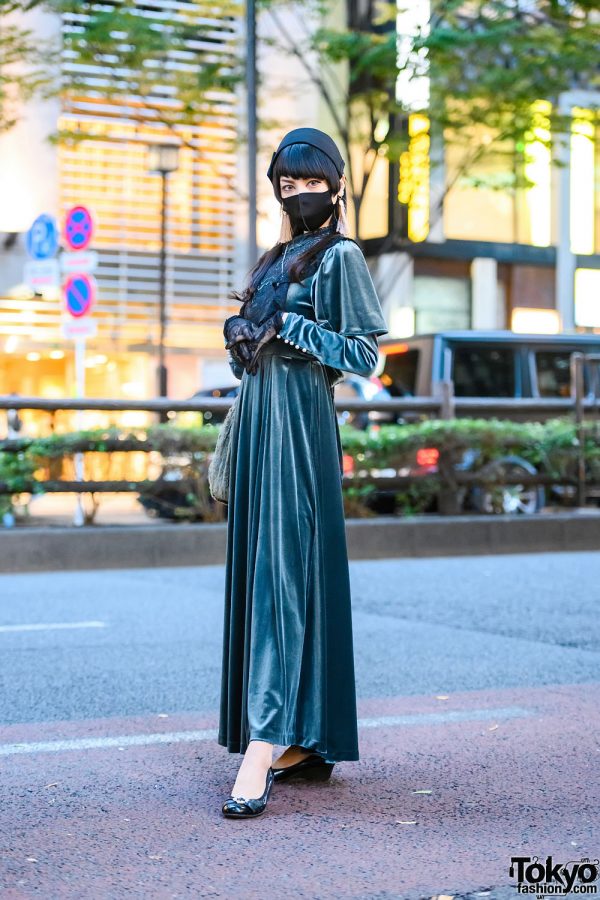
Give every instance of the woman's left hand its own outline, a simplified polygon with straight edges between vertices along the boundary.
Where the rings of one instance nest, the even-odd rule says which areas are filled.
[[[230,350],[231,355],[235,361],[248,371],[249,371],[249,364],[254,352],[256,346],[255,342],[242,340],[233,344]]]
[[[258,357],[263,346],[275,338],[283,326],[284,318],[282,310],[277,310],[275,313],[259,326],[254,326],[254,334],[252,338],[256,345],[256,348],[247,369],[251,374],[256,374],[258,367]]]
[[[225,349],[230,349],[237,343],[241,341],[251,341],[255,340],[254,333],[256,326],[250,321],[239,315],[235,315],[225,320],[223,331],[225,339]]]

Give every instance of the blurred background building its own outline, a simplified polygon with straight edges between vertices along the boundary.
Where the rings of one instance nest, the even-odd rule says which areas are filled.
[[[379,170],[370,189],[359,228],[387,314],[392,336],[406,336],[446,329],[510,329],[521,332],[600,331],[600,146],[599,91],[581,89],[565,92],[560,99],[561,111],[573,117],[570,136],[548,149],[550,103],[542,97],[535,101],[534,125],[523,141],[504,141],[500,152],[484,153],[464,170],[465,141],[446,140],[437,134],[422,111],[424,98],[429,98],[429,65],[424,59],[421,78],[398,79],[395,93],[408,112],[395,126],[406,133],[408,146],[395,160],[376,160]],[[432,5],[428,0],[404,0],[396,22],[386,25],[396,29],[400,57],[407,37],[427,32]],[[475,151],[493,137],[484,124],[469,131]],[[359,18],[369,6],[359,0],[349,0],[350,13]],[[535,3],[515,4],[515,12],[536,8]],[[401,251],[388,251],[393,242],[402,244]],[[528,187],[514,187],[527,181]]]
[[[539,132],[530,134],[530,146],[471,167],[468,179],[455,179],[459,162],[456,148],[431,135],[427,117],[417,111],[395,125],[406,129],[408,148],[396,158],[377,157],[362,204],[358,230],[393,337],[450,328],[514,329],[519,331],[600,330],[600,144],[597,118],[575,98],[570,104],[577,112],[563,170],[554,166],[544,143],[544,99],[540,99]],[[81,90],[66,103],[53,99],[30,103],[17,126],[0,137],[0,375],[3,393],[48,396],[70,395],[75,380],[72,345],[61,337],[61,291],[46,290],[36,296],[23,282],[26,231],[40,212],[52,213],[62,224],[66,210],[80,203],[93,209],[97,228],[92,246],[98,251],[97,335],[88,341],[85,388],[89,396],[140,397],[155,395],[159,317],[162,180],[150,171],[149,148],[173,140],[161,124],[159,112],[171,102],[157,81],[156,122],[140,121],[136,96],[118,101],[107,96],[106,85],[119,74],[94,63],[75,67]],[[242,287],[248,267],[244,87],[227,95],[221,91],[207,115],[179,133],[176,168],[168,177],[166,248],[167,361],[170,397],[188,397],[198,389],[232,381],[223,349],[222,321],[238,309],[227,293]],[[272,245],[279,234],[279,210],[265,173],[273,149],[287,129],[310,123],[339,137],[331,112],[302,59],[275,46],[275,39],[319,24],[299,7],[259,17],[258,243],[260,251]],[[202,34],[190,37],[188,51],[168,61],[171,68],[197,66],[204,60],[243,52],[243,8],[235,15],[215,7],[202,14]],[[81,14],[51,15],[38,10],[27,14],[27,24],[42,36],[67,34],[78,28]],[[429,2],[413,2],[388,27],[406,35],[429,16]],[[358,21],[368,4],[352,0],[333,6],[332,24]],[[527,159],[529,189],[502,188],[518,155]],[[139,16],[170,14],[191,4],[157,0],[136,4]],[[575,291],[566,301],[557,294],[557,257],[559,253]],[[421,85],[397,83],[397,95],[410,110],[411,93],[427,87],[427,69]],[[342,93],[348,82],[348,70],[341,64],[335,77]],[[72,74],[76,63],[64,52],[60,65]],[[47,135],[58,130],[64,138],[57,144],[47,142]]]
[[[174,141],[160,122],[160,108],[169,103],[157,77],[156,124],[137,120],[135,95],[127,102],[102,95],[108,80],[119,76],[102,65],[77,66],[81,92],[66,105],[55,99],[28,103],[17,126],[0,138],[0,376],[3,394],[16,391],[23,395],[68,396],[74,384],[73,345],[61,337],[62,302],[58,291],[47,289],[37,296],[22,282],[26,258],[25,233],[39,213],[56,215],[61,228],[68,209],[80,204],[91,208],[96,222],[92,246],[98,253],[98,298],[93,314],[98,326],[97,336],[89,339],[86,363],[86,391],[89,396],[144,397],[156,395],[156,352],[159,316],[162,178],[151,170],[150,148]],[[228,146],[237,129],[237,97],[220,95],[209,116],[179,134],[176,170],[168,175],[166,242],[167,360],[170,396],[187,397],[211,377],[211,366],[224,375],[222,322],[228,307],[227,294],[239,279],[235,272],[243,231],[231,183],[237,175],[236,153]],[[189,58],[170,60],[170,66],[195,66],[206,53],[230,55],[240,22],[219,14],[217,6],[208,19],[204,15],[202,40],[190,39]],[[26,21],[44,40],[50,33],[77,29],[81,17],[75,12],[60,17],[37,10],[26,15]],[[172,2],[138,4],[138,15],[158,15],[162,8],[172,16]],[[50,144],[46,137],[58,131],[75,138]],[[73,73],[74,62],[63,52],[61,66]],[[81,129],[90,139],[76,140]]]
[[[580,118],[574,120],[567,169],[561,170],[552,164],[548,150],[533,138],[524,151],[531,155],[527,175],[534,186],[515,190],[489,186],[495,181],[499,186],[510,174],[508,157],[474,166],[468,175],[474,184],[480,178],[483,185],[456,184],[446,192],[455,175],[458,154],[453,146],[436,146],[430,137],[427,119],[418,113],[407,117],[406,128],[411,135],[409,152],[389,169],[388,206],[382,206],[378,230],[374,214],[361,230],[366,240],[365,250],[381,273],[378,286],[387,306],[393,333],[398,336],[435,331],[446,328],[511,329],[521,332],[600,331],[600,132],[591,110],[579,107]],[[572,291],[567,287],[566,309],[561,309],[557,288],[557,249],[561,241],[572,261]],[[381,253],[390,230],[407,239],[408,246],[403,253]],[[430,163],[433,152],[442,161],[433,174]],[[437,198],[445,194],[441,208]]]

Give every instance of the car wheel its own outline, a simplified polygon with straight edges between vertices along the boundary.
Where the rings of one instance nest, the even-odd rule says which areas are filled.
[[[503,514],[530,515],[539,512],[545,504],[545,491],[543,486],[517,484],[501,485],[501,484],[490,488],[483,487],[474,487],[471,493],[471,506],[478,512],[488,514]],[[481,475],[496,478],[506,475],[537,475],[537,469],[529,462],[518,457],[507,457],[493,461],[479,471]]]

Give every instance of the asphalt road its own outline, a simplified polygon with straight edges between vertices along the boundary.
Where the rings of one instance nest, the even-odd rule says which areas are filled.
[[[517,897],[516,879],[508,873],[512,855],[564,863],[600,856],[600,625],[600,553],[370,561],[351,564],[361,760],[337,764],[330,782],[275,784],[265,816],[237,822],[223,819],[219,810],[233,783],[241,757],[215,744],[220,679],[223,567],[162,569],[0,576],[0,791],[0,894],[1,898],[246,897],[384,900],[435,897]]]

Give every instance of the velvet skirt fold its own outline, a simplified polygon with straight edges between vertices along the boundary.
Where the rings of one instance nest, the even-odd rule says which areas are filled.
[[[341,447],[332,393],[323,364],[298,350],[275,340],[263,347],[257,375],[242,375],[235,426],[232,430],[230,487],[228,511],[220,717],[218,742],[232,752],[244,753],[250,740],[265,740],[280,745],[296,744],[317,751],[330,762],[359,759],[349,571],[342,494],[342,468]]]

